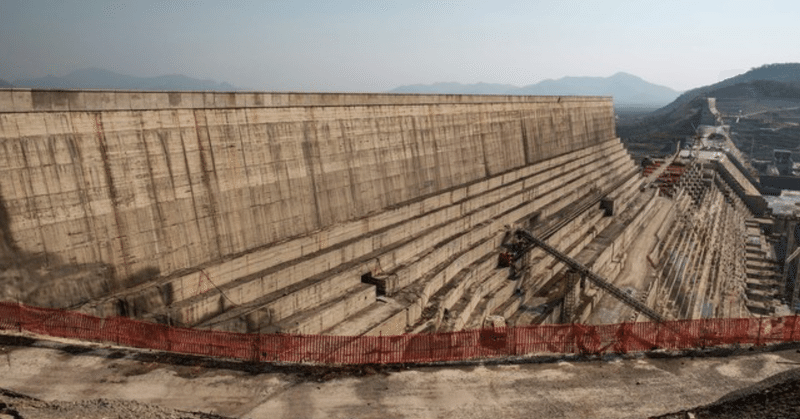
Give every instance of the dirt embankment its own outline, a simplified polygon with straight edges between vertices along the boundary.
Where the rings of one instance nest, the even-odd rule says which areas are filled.
[[[719,419],[756,419],[779,418],[793,418],[800,417],[800,368],[777,374],[748,387],[733,392],[708,405],[659,416],[656,419],[712,418]]]

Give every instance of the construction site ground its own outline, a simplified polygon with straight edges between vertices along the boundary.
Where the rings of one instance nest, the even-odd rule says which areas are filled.
[[[544,356],[521,362],[500,364],[493,362],[440,366],[358,366],[334,368],[310,366],[280,366],[234,362],[57,340],[43,340],[28,336],[0,334],[0,418],[11,417],[171,417],[324,418],[530,418],[644,418],[685,411],[713,403],[748,386],[760,395],[766,391],[755,383],[800,366],[800,343],[767,348],[713,349],[680,354],[656,353],[620,356]],[[751,397],[756,405],[765,399],[758,395]]]

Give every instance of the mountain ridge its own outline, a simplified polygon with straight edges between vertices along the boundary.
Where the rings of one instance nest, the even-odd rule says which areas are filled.
[[[680,92],[674,90],[668,87],[654,84],[646,81],[637,76],[622,71],[608,77],[596,77],[570,76],[557,79],[546,79],[535,84],[519,87],[508,84],[483,83],[465,84],[454,82],[442,82],[431,84],[417,84],[400,86],[388,92],[393,93],[465,94],[496,94],[565,96],[569,95],[592,96],[613,96],[616,106],[635,105],[649,105],[653,107],[666,105],[679,96]]]
[[[242,90],[226,82],[217,82],[213,80],[201,80],[182,75],[166,75],[150,77],[140,77],[123,74],[95,67],[74,70],[65,76],[58,77],[49,75],[44,77],[31,79],[16,79],[13,83],[14,87],[67,89],[108,89],[131,90],[176,90],[180,91],[197,90],[219,90],[223,91]]]

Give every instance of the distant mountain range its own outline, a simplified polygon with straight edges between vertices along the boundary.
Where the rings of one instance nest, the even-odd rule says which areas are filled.
[[[0,79],[0,88],[5,87],[14,87],[12,84],[2,79]]]
[[[670,88],[650,83],[636,76],[624,72],[620,72],[608,77],[566,77],[556,80],[548,79],[535,84],[521,87],[505,84],[495,84],[483,83],[471,84],[449,83],[438,83],[426,85],[421,84],[401,86],[390,91],[392,93],[464,94],[501,94],[524,95],[571,95],[612,96],[616,106],[635,106],[655,108],[666,105],[678,97],[680,93]]]
[[[62,77],[49,76],[33,79],[18,79],[13,81],[14,87],[64,89],[109,89],[132,90],[175,90],[179,91],[194,90],[202,91],[207,90],[228,91],[241,90],[225,82],[220,83],[212,80],[201,80],[181,75],[169,75],[153,77],[139,77],[121,74],[98,68],[88,68],[74,71]]]
[[[463,84],[455,82],[442,82],[427,85],[423,84],[404,85],[388,91],[392,93],[433,94],[509,94],[520,87],[508,84],[477,83],[473,84]]]

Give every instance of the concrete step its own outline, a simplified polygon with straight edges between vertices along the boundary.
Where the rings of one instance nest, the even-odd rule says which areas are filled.
[[[434,246],[435,250],[423,256],[425,260],[421,263],[411,266],[430,266],[434,264],[447,256],[449,245],[453,240],[459,240],[466,237],[466,242],[469,242],[470,233],[465,233],[451,238],[445,242],[441,242]],[[413,271],[409,274],[398,271],[397,274],[389,277],[388,281],[396,281],[395,284],[386,284],[387,295],[391,295],[396,290],[403,287],[404,285],[418,277],[422,272]],[[511,213],[513,209],[501,214],[495,218],[495,224],[499,224],[496,220],[504,219],[503,223],[514,222],[519,217],[511,217],[510,219],[505,215]],[[521,208],[528,205],[524,202],[513,208]],[[534,201],[541,209],[542,205],[538,200],[542,198],[537,196],[537,201]],[[563,187],[567,189],[572,188],[568,186]],[[523,213],[531,213],[524,210]],[[579,185],[572,185],[573,188]],[[608,170],[613,172],[613,168]],[[464,247],[462,246],[454,246],[457,247]]]
[[[749,300],[754,301],[759,301],[768,303],[771,302],[780,302],[780,295],[777,295],[777,293],[768,291],[751,288],[747,288],[745,292]]]
[[[406,321],[405,307],[393,299],[381,297],[381,300],[375,302],[330,328],[320,333],[326,335],[349,336],[372,335],[397,335],[405,333]]]
[[[770,305],[763,302],[757,301],[747,301],[746,306],[749,311],[754,314],[767,316],[771,316],[774,312],[774,307],[770,306]]]
[[[536,179],[552,179],[555,183],[561,176],[569,176],[591,162],[604,159],[607,154],[624,152],[624,148],[618,139],[471,184],[457,187],[436,195],[417,199],[367,218],[340,224],[304,237],[249,252],[242,256],[204,268],[204,272],[198,272],[152,281],[85,304],[82,310],[100,315],[117,315],[120,299],[134,305],[142,299],[135,296],[149,293],[158,297],[167,296],[161,305],[171,305],[196,296],[198,275],[204,275],[212,280],[215,286],[220,287],[243,278],[270,278],[279,285],[273,291],[326,270],[344,260],[350,260],[376,250],[384,250],[394,242],[412,235],[420,229],[456,219],[477,206],[486,205],[486,193],[496,195],[498,200],[517,194],[524,185]],[[132,306],[128,312],[144,312]],[[306,275],[299,278],[294,276],[298,271]],[[247,301],[235,301],[237,305]],[[370,234],[362,234],[368,229]],[[277,281],[275,275],[283,279]]]
[[[447,257],[453,247],[464,247],[452,244],[456,242],[469,242],[471,236],[469,231],[476,222],[491,218],[489,214],[501,214],[498,218],[516,208],[525,205],[524,196],[533,192],[542,185],[533,185],[518,196],[508,199],[493,206],[482,208],[483,213],[470,214],[469,219],[473,222],[459,231],[453,231],[451,236],[446,237],[433,246],[434,250],[417,255],[407,266],[430,266]],[[560,189],[550,188],[545,194],[537,193],[535,203],[545,211],[568,201],[563,195],[567,191],[577,191],[583,185],[572,182],[568,185],[562,185]],[[387,295],[391,295],[424,273],[420,271],[413,270],[409,272],[397,271],[397,274],[388,278],[385,287]],[[591,180],[599,174],[582,177]],[[594,164],[601,165],[601,159]],[[576,176],[575,181],[582,178],[580,176]],[[430,248],[430,239],[426,248]],[[608,171],[614,170],[612,166]],[[420,264],[419,260],[423,260]]]
[[[318,334],[324,330],[329,329],[375,302],[375,286],[368,284],[360,284],[347,290],[343,296],[317,307],[298,312],[280,321],[261,328],[259,333]]]
[[[501,230],[470,247],[456,254],[432,268],[422,277],[392,295],[384,298],[393,303],[387,305],[389,309],[381,309],[376,305],[373,320],[366,322],[362,319],[346,320],[331,333],[337,333],[342,330],[357,334],[390,334],[396,332],[401,328],[400,333],[405,332],[407,326],[417,323],[430,298],[434,295],[447,283],[455,277],[465,278],[469,272],[474,271],[479,266],[485,266],[490,261],[496,267],[496,255],[494,251],[498,249],[503,235]],[[503,269],[504,275],[508,275],[507,269]]]
[[[250,333],[258,331],[262,326],[279,321],[297,312],[309,309],[323,304],[344,294],[347,290],[360,284],[360,274],[365,271],[362,265],[355,265],[347,269],[340,271],[333,270],[305,280],[284,289],[271,293],[252,301],[246,305],[231,307],[218,316],[203,323],[198,327],[207,327],[222,330],[232,330]]]
[[[423,311],[421,319],[416,323],[432,321],[435,328],[438,328],[444,316],[445,310],[450,310],[472,284],[488,275],[494,270],[498,268],[498,252],[493,252],[488,254],[461,271],[443,286],[429,299],[428,304]],[[416,324],[410,327],[416,328],[420,325]]]
[[[514,293],[516,286],[515,281],[506,281],[506,283],[501,283],[499,287],[489,291],[482,299],[472,313],[466,323],[465,328],[478,328],[482,327],[484,319],[491,314],[499,306],[507,301]]]
[[[449,312],[449,316],[446,316],[439,330],[442,331],[456,331],[464,329],[470,316],[485,295],[491,290],[496,288],[505,281],[508,281],[507,274],[504,270],[498,270],[491,274],[478,284],[474,284],[456,304],[452,308]]]
[[[747,278],[758,279],[770,280],[781,281],[783,277],[782,272],[778,272],[770,270],[751,270],[747,269],[745,270]]]
[[[773,281],[755,280],[748,278],[745,283],[745,289],[770,290],[778,291],[782,289],[784,284],[779,281]]]
[[[456,249],[465,247],[463,246],[470,241],[470,233],[465,233],[461,234],[457,234],[444,242],[440,242],[438,246],[434,246],[438,249],[427,253],[421,258],[415,262],[412,262],[411,265],[420,268],[427,265],[428,266],[446,257]],[[409,273],[420,273],[406,271],[406,278],[412,279],[416,276]],[[390,276],[388,278],[396,280],[399,276]],[[471,236],[476,237],[486,233],[482,233]],[[607,170],[610,172],[614,170],[613,165],[612,168]],[[391,289],[393,287],[387,287],[387,290]],[[496,211],[496,207],[491,209]],[[444,250],[436,251],[439,249],[446,249]],[[476,219],[480,219],[480,217],[475,217]],[[452,244],[454,243],[462,243],[460,244]]]
[[[521,296],[513,294],[507,299],[500,304],[493,310],[491,314],[496,315],[502,316],[503,318],[508,319],[517,312],[523,301]]]
[[[747,270],[758,271],[763,271],[782,272],[782,267],[778,262],[774,261],[762,260],[757,261],[747,261],[746,266]]]

